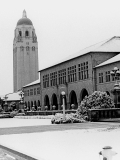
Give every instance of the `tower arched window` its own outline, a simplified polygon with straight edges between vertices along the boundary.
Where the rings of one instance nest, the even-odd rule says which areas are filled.
[[[22,45],[20,48],[20,51],[24,51],[24,47]]]
[[[33,51],[35,51],[35,47],[33,45],[32,50]]]
[[[29,51],[29,46],[26,46],[26,51]]]
[[[29,31],[26,31],[25,34],[26,37],[30,36],[29,35]]]
[[[19,36],[22,37],[22,31],[19,31]]]

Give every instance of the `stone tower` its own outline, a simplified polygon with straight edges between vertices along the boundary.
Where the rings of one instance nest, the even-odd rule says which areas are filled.
[[[35,33],[35,29],[34,28],[31,20],[27,18],[26,12],[24,9],[22,18],[17,22],[17,25],[14,33],[13,52],[13,80],[14,92],[15,92],[21,89],[23,86],[28,84],[38,79],[39,78],[38,69],[38,46],[37,37]]]

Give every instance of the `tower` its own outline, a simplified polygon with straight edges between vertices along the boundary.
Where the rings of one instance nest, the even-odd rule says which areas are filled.
[[[31,20],[27,18],[26,12],[24,9],[22,18],[17,22],[17,26],[16,26],[14,34],[13,51],[13,80],[14,92],[20,90],[23,86],[28,84],[38,79],[39,78],[38,71],[38,46],[37,37],[35,33],[35,29],[34,28]]]

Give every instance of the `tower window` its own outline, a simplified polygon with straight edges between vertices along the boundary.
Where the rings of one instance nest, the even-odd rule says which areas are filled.
[[[22,36],[22,32],[20,30],[19,32],[19,36]]]
[[[24,49],[24,47],[22,45],[20,48],[20,51],[23,51]]]
[[[26,51],[29,51],[29,46],[26,46]]]
[[[33,51],[35,51],[35,47],[33,45],[32,50]]]
[[[29,36],[29,32],[27,30],[25,33],[26,38],[27,37]]]

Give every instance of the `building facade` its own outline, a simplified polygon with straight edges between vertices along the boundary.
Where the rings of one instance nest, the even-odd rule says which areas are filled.
[[[41,107],[40,96],[41,96],[40,93],[40,79],[37,80],[25,86],[23,86],[24,98],[24,103],[26,107],[27,107],[29,111],[33,109],[31,108],[34,107],[36,111],[37,109],[38,111],[38,107]]]
[[[36,33],[31,20],[27,18],[26,12],[24,9],[22,18],[17,22],[17,26],[16,26],[14,34],[13,51],[13,80],[14,92],[18,91],[18,90],[22,89],[22,87],[38,79],[39,79],[38,70],[38,45]]]
[[[100,69],[100,67],[96,67],[112,58],[118,55],[120,51],[120,37],[114,37],[112,38],[87,48],[72,56],[67,58],[61,62],[58,63],[46,68],[41,69],[39,72],[40,72],[41,92],[41,100],[42,110],[45,110],[45,106],[47,106],[48,110],[52,110],[54,105],[56,110],[57,110],[61,109],[62,103],[62,97],[61,92],[64,91],[65,93],[65,101],[66,109],[72,109],[72,104],[76,110],[78,106],[85,96],[88,95],[92,94],[94,91],[98,90],[107,92],[109,94],[111,89],[113,89],[113,85],[108,82],[109,84],[107,88],[106,87],[106,83],[102,84],[101,86],[98,80]],[[106,69],[102,68],[105,72],[109,71],[114,65],[115,64],[110,64],[113,66],[106,65]]]

